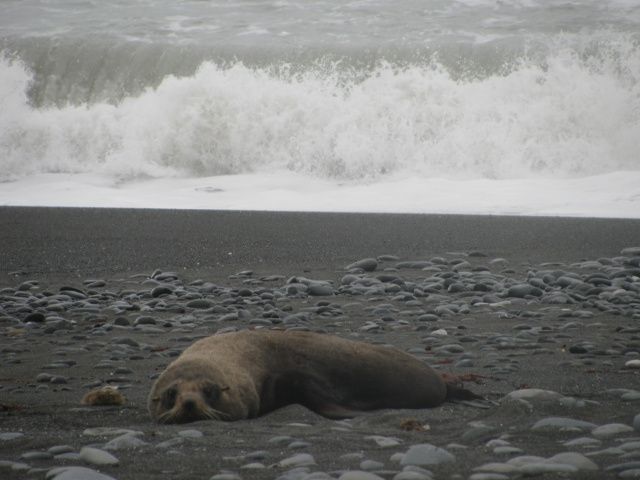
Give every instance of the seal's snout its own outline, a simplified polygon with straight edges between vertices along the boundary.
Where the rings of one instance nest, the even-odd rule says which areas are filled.
[[[182,405],[185,412],[191,413],[195,411],[196,409],[196,401],[190,398],[184,400]]]

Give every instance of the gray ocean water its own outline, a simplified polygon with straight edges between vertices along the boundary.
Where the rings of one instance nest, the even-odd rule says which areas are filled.
[[[543,175],[579,176],[640,168],[640,0],[323,0],[232,1],[220,0],[0,0],[0,177],[8,179],[36,173],[101,171],[122,176],[211,175],[281,168],[333,178],[376,178],[409,169],[425,176],[439,175],[501,178]]]

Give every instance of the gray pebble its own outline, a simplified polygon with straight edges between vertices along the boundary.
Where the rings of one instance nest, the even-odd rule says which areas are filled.
[[[88,463],[95,465],[116,465],[120,462],[116,457],[109,453],[103,450],[91,447],[83,447],[80,451],[80,459]]]
[[[372,272],[377,268],[378,264],[377,260],[372,258],[366,258],[355,262],[351,264],[346,267],[347,270],[360,269],[366,272]]]
[[[112,477],[86,467],[71,466],[69,467],[60,467],[52,469],[48,471],[45,478],[48,480],[116,480]]]
[[[384,480],[384,478],[370,472],[360,471],[355,470],[353,471],[349,471],[345,472],[340,476],[338,480]]]
[[[434,465],[451,462],[455,461],[455,456],[450,453],[446,450],[431,444],[419,444],[411,447],[403,457],[400,463],[402,466],[409,465],[425,466]]]
[[[595,424],[588,422],[569,418],[559,417],[547,417],[535,423],[530,429],[534,431],[579,431],[590,431],[597,427]]]
[[[380,470],[384,468],[384,464],[380,462],[372,460],[365,460],[360,463],[360,468],[365,471]]]
[[[282,460],[277,464],[281,467],[296,467],[307,466],[316,464],[315,460],[313,456],[307,453],[300,453],[302,454],[297,454]]]
[[[609,424],[603,425],[593,429],[591,433],[594,437],[599,438],[606,438],[616,436],[627,433],[633,432],[634,429],[628,425],[616,423]]]

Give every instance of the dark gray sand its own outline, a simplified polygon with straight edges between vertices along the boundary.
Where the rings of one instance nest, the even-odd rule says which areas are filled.
[[[296,479],[407,480],[453,478],[479,480],[523,478],[640,478],[640,221],[497,217],[3,208],[0,217],[0,478],[114,479]],[[295,405],[258,419],[229,423],[207,421],[171,426],[151,424],[146,411],[146,397],[154,377],[193,340],[221,331],[246,328],[308,329],[391,346],[407,351],[446,374],[465,377],[467,387],[484,396],[487,402],[449,404],[430,410],[384,410],[341,422],[325,419]],[[122,407],[86,407],[79,401],[92,387],[113,384],[128,398]],[[368,257],[376,260],[350,265]]]

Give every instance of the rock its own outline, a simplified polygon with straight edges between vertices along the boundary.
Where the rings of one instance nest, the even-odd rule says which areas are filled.
[[[112,436],[117,436],[127,434],[143,435],[143,432],[139,431],[121,428],[115,427],[96,427],[94,428],[89,428],[84,430],[81,434],[88,436],[103,436],[107,437]]]
[[[625,363],[625,367],[631,369],[640,369],[640,360],[638,359],[634,359],[626,362]]]
[[[103,448],[106,450],[123,450],[139,448],[149,444],[139,438],[137,434],[133,433],[126,433],[115,438],[106,443]]]
[[[627,433],[633,432],[634,429],[630,426],[625,424],[615,423],[600,426],[593,429],[591,433],[594,437],[599,438],[605,438],[612,437]]]
[[[49,470],[46,474],[45,478],[48,480],[116,480],[112,477],[85,467],[71,466],[69,467],[60,467]]]
[[[430,444],[418,444],[411,447],[403,457],[400,463],[403,466],[409,465],[426,466],[452,462],[455,460],[455,456],[450,453],[446,450]]]
[[[316,296],[330,296],[334,294],[333,289],[330,285],[318,283],[315,283],[308,285],[307,292],[309,295]]]
[[[366,258],[355,262],[351,264],[346,267],[347,270],[360,269],[366,272],[371,272],[377,269],[378,263],[376,259],[370,258]]]
[[[545,432],[553,431],[560,432],[567,431],[565,432],[578,431],[590,431],[597,427],[595,424],[584,421],[561,417],[547,417],[535,423],[531,428],[531,430]]]
[[[189,301],[186,305],[187,308],[198,309],[208,309],[212,307],[213,307],[213,303],[205,299],[196,299]]]
[[[363,471],[347,471],[340,476],[338,480],[385,480],[381,477],[372,473]]]
[[[300,453],[287,458],[282,460],[278,462],[278,466],[287,468],[314,465],[316,464],[315,460],[313,456],[307,453]]]
[[[360,463],[360,468],[365,471],[367,471],[380,470],[384,468],[384,464],[380,462],[372,460],[365,460]]]
[[[570,465],[582,471],[595,471],[599,469],[598,465],[582,454],[575,452],[563,452],[550,457],[547,461],[551,463]]]
[[[88,463],[95,465],[116,465],[120,462],[116,457],[109,453],[103,450],[91,447],[83,447],[80,451],[80,459]]]
[[[375,435],[365,437],[365,440],[371,440],[375,442],[379,447],[384,448],[394,447],[395,446],[400,445],[401,441],[397,438],[393,437],[387,437]]]

